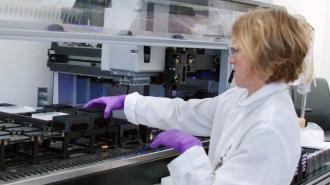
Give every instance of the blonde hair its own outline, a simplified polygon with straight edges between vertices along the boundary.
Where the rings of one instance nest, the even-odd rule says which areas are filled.
[[[247,56],[248,60],[251,64],[251,70],[257,70],[266,76],[266,83],[277,82],[291,82],[297,79],[302,70],[303,61],[308,49],[308,38],[302,28],[299,24],[297,19],[287,13],[286,9],[270,9],[258,8],[238,18],[238,20],[234,23],[232,31],[232,37],[233,41],[238,43],[241,50]]]

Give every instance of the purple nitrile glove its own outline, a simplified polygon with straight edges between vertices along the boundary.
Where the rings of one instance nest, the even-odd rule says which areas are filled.
[[[151,144],[151,148],[154,149],[162,145],[170,148],[174,148],[177,152],[182,153],[194,146],[202,146],[201,141],[197,138],[181,131],[177,129],[173,129],[173,130],[164,131],[157,136]]]
[[[84,105],[84,108],[94,108],[100,106],[105,106],[104,114],[104,118],[108,118],[113,110],[122,110],[124,107],[124,103],[126,95],[118,95],[120,96],[115,96],[101,97],[94,99],[88,102]]]

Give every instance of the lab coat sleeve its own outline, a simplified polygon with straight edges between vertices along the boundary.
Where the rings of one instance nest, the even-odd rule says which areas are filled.
[[[297,147],[297,153],[300,149],[299,146],[288,146],[282,136],[274,130],[269,130],[257,129],[251,133],[247,134],[245,140],[244,138],[239,149],[235,151],[229,159],[225,160],[222,166],[215,171],[214,172],[210,162],[202,148],[193,147],[172,161],[168,166],[173,184],[178,185],[187,185],[191,184],[198,185],[266,185],[290,184],[295,170],[295,167],[299,159],[299,157],[293,160],[289,151],[288,147]]]
[[[197,99],[186,101],[179,98],[174,98],[174,99],[158,97],[142,96],[137,93],[128,94],[125,100],[124,111],[127,118],[129,122],[136,124],[141,124],[165,130],[172,129],[176,128],[177,129],[183,130],[191,134],[201,136],[209,136],[212,122],[216,108],[218,100],[217,99],[218,97],[213,98]]]

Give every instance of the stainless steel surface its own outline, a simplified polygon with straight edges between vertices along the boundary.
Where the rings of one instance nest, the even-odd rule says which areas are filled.
[[[57,160],[50,162],[43,162],[40,164],[17,167],[10,167],[4,171],[0,171],[0,184],[13,185],[33,185],[46,184],[58,182],[99,172],[126,167],[132,165],[137,165],[164,159],[168,159],[177,156],[178,154],[174,149],[166,149],[152,150],[144,144],[143,147],[139,146],[137,150],[117,148],[119,149],[111,149],[93,154],[85,154],[71,157],[70,159]],[[204,147],[208,149],[209,140],[202,138]],[[23,171],[25,175],[20,175]],[[117,156],[111,158],[110,156]]]
[[[329,172],[325,174],[306,184],[304,185],[326,185],[330,184],[330,172]]]
[[[329,163],[325,165],[325,166],[318,170],[308,175],[304,181],[301,185],[317,185],[330,184],[330,165]]]
[[[72,178],[90,174],[107,170],[109,170],[125,166],[130,165],[141,163],[173,156],[178,155],[175,151],[171,149],[167,149],[160,151],[141,155],[131,156],[123,156],[112,159],[102,161],[87,165],[65,169],[63,170],[58,170],[40,175],[31,176],[27,178],[23,178],[17,181],[7,183],[4,181],[0,181],[0,184],[17,185],[31,185],[46,184],[60,181],[65,180]]]

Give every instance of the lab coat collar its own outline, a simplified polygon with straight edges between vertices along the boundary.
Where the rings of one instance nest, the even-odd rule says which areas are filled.
[[[261,88],[257,91],[247,98],[241,101],[242,102],[237,105],[241,106],[245,106],[257,101],[258,100],[265,97],[275,93],[283,91],[287,89],[288,87],[288,85],[284,83],[269,83],[271,84],[267,84]],[[247,90],[246,92],[246,97],[247,95]]]

